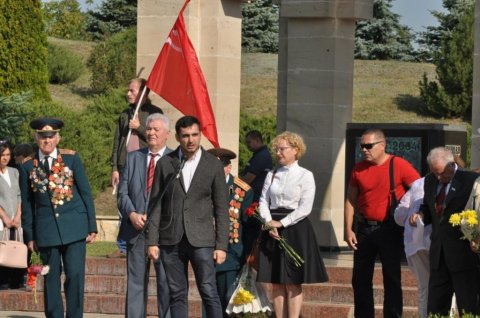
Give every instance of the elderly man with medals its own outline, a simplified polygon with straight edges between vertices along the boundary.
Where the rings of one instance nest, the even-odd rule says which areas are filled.
[[[97,231],[94,204],[88,180],[82,163],[79,156],[75,151],[57,148],[60,138],[59,132],[63,125],[63,121],[55,118],[40,118],[30,122],[30,127],[35,130],[35,140],[39,148],[34,158],[27,161],[19,167],[22,205],[22,224],[26,241],[30,250],[39,252],[43,264],[50,267],[49,273],[44,277],[44,309],[46,317],[58,318],[62,317],[77,318],[83,317],[85,269],[86,255],[86,243],[94,242]],[[66,314],[65,316],[61,293],[61,280],[62,268],[65,275],[64,287],[66,304]]]

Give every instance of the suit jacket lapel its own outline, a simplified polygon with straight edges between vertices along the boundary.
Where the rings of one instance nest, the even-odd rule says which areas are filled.
[[[449,190],[445,199],[445,203],[444,206],[446,207],[452,199],[453,198],[457,195],[456,194],[460,189],[462,185],[460,181],[456,178],[454,177],[451,183]]]
[[[146,187],[147,181],[146,179],[148,166],[147,164],[148,152],[148,148],[144,148],[140,153],[142,154],[141,158],[141,162],[139,168],[139,178],[140,186],[145,187],[146,190]],[[145,189],[144,194],[145,201],[147,198],[147,194]]]
[[[178,169],[180,164],[179,154],[180,148],[179,146],[175,151],[173,151],[168,154],[172,159],[170,162],[172,166],[174,173],[175,174],[171,177],[175,178],[177,173],[178,173]],[[184,174],[180,173],[179,180],[180,183],[183,191],[186,193],[185,186],[183,179],[183,175]]]

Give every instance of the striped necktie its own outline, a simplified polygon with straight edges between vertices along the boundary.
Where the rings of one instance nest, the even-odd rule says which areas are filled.
[[[155,158],[157,155],[158,154],[151,153],[150,156],[150,161],[148,166],[147,179],[147,186],[146,190],[147,194],[149,194],[153,183],[154,172],[155,168]]]
[[[449,183],[442,183],[440,190],[437,195],[436,197],[435,204],[435,210],[437,215],[440,216],[442,212],[445,199],[446,195],[446,188],[448,184]]]

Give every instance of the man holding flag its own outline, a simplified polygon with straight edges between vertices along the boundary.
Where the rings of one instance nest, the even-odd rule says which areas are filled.
[[[138,149],[147,147],[146,134],[146,118],[153,113],[164,113],[159,107],[152,105],[148,97],[148,91],[146,87],[146,80],[142,78],[136,78],[129,81],[126,99],[129,105],[119,116],[116,127],[111,158],[112,173],[111,182],[114,192],[120,181],[120,176],[124,168],[128,152],[136,151]],[[115,258],[119,258],[126,257],[127,243],[118,237],[117,242],[118,250],[111,254],[106,257]],[[119,223],[121,225],[122,219],[119,213]]]

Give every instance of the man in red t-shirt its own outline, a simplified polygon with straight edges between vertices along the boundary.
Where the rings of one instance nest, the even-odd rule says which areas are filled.
[[[389,212],[391,203],[389,167],[393,156],[385,152],[386,144],[386,139],[383,132],[378,129],[373,129],[363,132],[361,139],[361,149],[363,153],[364,160],[356,164],[351,174],[344,211],[345,215],[345,228],[344,239],[354,251],[354,263],[352,281],[354,292],[355,318],[374,318],[373,283],[373,274],[376,257],[379,256],[382,263],[384,286],[384,317],[401,317],[403,309],[400,266],[403,244],[402,230],[394,221]],[[412,183],[420,177],[417,171],[404,159],[397,156],[394,160],[394,182],[395,194],[398,202]],[[358,227],[355,233],[353,230],[353,222],[355,211],[358,217]]]

